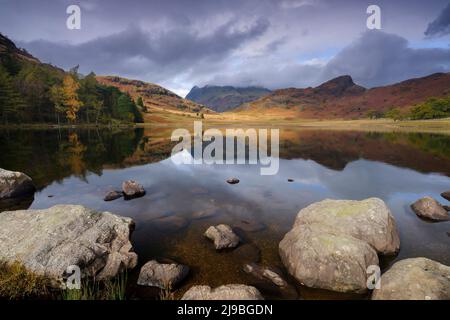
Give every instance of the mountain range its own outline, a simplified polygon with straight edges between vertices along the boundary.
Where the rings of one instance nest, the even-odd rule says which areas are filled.
[[[353,79],[347,75],[338,77],[324,83],[318,87],[301,89],[295,88],[279,89],[259,99],[242,105],[233,112],[242,113],[267,113],[283,115],[290,117],[313,118],[317,119],[340,118],[350,119],[366,117],[369,112],[383,113],[395,108],[402,110],[408,110],[414,105],[422,103],[430,98],[441,98],[450,96],[450,73],[437,73],[425,77],[413,79],[390,85],[368,89],[354,83]]]
[[[253,101],[271,93],[271,91],[265,88],[259,87],[244,87],[222,86],[218,86],[206,85],[208,86],[200,87],[194,86],[188,94],[186,98],[206,106],[211,109],[218,112],[223,112],[231,110],[245,103]]]

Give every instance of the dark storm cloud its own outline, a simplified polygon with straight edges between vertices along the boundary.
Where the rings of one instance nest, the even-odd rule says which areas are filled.
[[[351,75],[355,81],[362,85],[370,87],[393,83],[407,79],[426,75],[437,72],[444,72],[450,70],[450,49],[436,48],[410,48],[407,40],[399,36],[375,31],[367,31],[358,39],[335,56],[326,66],[323,73],[322,80],[345,74]]]
[[[172,28],[171,30],[154,34],[143,30],[139,27],[132,26],[122,32],[88,41],[80,44],[72,44],[56,43],[45,40],[39,40],[28,42],[20,42],[19,44],[38,57],[45,57],[45,61],[67,68],[75,65],[80,64],[81,70],[86,72],[92,70],[102,74],[122,72],[133,75],[141,75],[151,70],[145,68],[155,68],[160,71],[164,69],[167,73],[184,71],[200,63],[211,61],[215,63],[227,56],[233,50],[237,49],[248,41],[256,38],[265,33],[269,26],[268,20],[259,19],[241,29],[235,27],[235,20],[225,23],[206,35],[201,35],[194,31],[186,28]],[[164,76],[171,76],[169,73]]]
[[[442,9],[448,5],[448,0],[423,1],[419,0],[376,0],[382,11],[383,33],[366,33],[367,6],[373,1],[364,0],[174,0],[0,0],[0,31],[42,60],[66,68],[79,64],[83,73],[93,70],[98,74],[115,74],[161,84],[184,94],[194,85],[213,84],[245,85],[258,84],[272,88],[313,86],[338,74],[347,73],[366,86],[380,85],[437,71],[448,71],[448,61],[443,55],[449,54],[447,37],[432,41],[424,39],[423,34],[429,23],[428,37],[444,34],[446,17]],[[82,10],[82,29],[74,31],[66,28],[66,7],[71,4],[79,4]],[[433,49],[416,49],[432,45],[440,47]],[[408,42],[413,43],[414,48],[409,47]]]
[[[429,37],[436,36],[441,36],[450,34],[450,2],[443,10],[436,19],[429,24],[425,32],[425,35]]]
[[[437,72],[448,72],[450,68],[450,48],[411,48],[407,40],[399,36],[378,31],[366,31],[352,43],[340,51],[327,63],[313,63],[303,64],[299,63],[279,64],[274,63],[269,66],[262,61],[250,65],[244,70],[226,75],[219,75],[204,82],[207,83],[223,84],[230,83],[243,86],[250,85],[258,85],[273,88],[314,86],[331,79],[343,75],[351,75],[355,82],[366,87],[372,87],[390,84],[412,78],[425,76]]]

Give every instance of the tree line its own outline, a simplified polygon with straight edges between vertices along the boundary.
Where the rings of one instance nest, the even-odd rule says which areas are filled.
[[[102,85],[97,81],[94,72],[85,76],[78,74],[78,67],[73,68],[68,73],[51,65],[32,62],[17,58],[5,51],[0,56],[0,115],[2,124],[33,123],[84,124],[110,124],[143,122],[142,116],[139,109],[143,106],[142,99],[139,107],[129,94],[125,93],[114,87]]]
[[[372,119],[383,118],[389,118],[395,120],[417,120],[434,119],[445,118],[450,117],[450,95],[446,97],[438,98],[433,97],[428,99],[424,102],[407,109],[403,109],[396,107],[391,108],[385,112],[373,110],[370,110],[367,114],[368,117]]]

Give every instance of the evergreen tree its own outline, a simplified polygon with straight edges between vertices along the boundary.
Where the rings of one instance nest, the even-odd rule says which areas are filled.
[[[24,105],[22,100],[19,94],[15,89],[13,85],[10,77],[4,68],[0,65],[0,110],[3,122],[3,123],[8,124],[12,120],[17,120],[21,117],[20,112]]]

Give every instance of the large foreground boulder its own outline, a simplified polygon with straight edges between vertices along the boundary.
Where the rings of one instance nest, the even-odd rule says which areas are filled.
[[[423,218],[432,220],[437,221],[445,221],[450,220],[450,217],[446,210],[438,201],[431,197],[425,197],[418,200],[411,205],[412,210],[416,213],[416,215]]]
[[[280,256],[289,273],[306,286],[341,292],[348,292],[363,293],[367,291],[367,268],[372,265],[379,265],[378,254],[393,254],[399,250],[400,242],[394,218],[392,216],[389,209],[381,199],[372,198],[361,201],[343,200],[326,200],[310,205],[299,212],[292,230],[287,233],[279,245]]]
[[[35,191],[35,187],[30,177],[23,173],[10,171],[0,168],[0,200],[5,199],[15,198],[27,196],[33,194]]]
[[[130,218],[121,217],[108,212],[99,212],[77,205],[59,205],[43,210],[4,211],[0,213],[0,261],[11,262],[18,261],[31,271],[59,281],[66,276],[66,269],[73,265],[80,267],[83,276],[95,277],[99,280],[116,276],[120,272],[126,269],[135,267],[137,263],[137,256],[132,250],[132,246],[129,239],[131,230],[134,224]]]
[[[158,287],[162,289],[171,289],[175,286],[186,277],[189,272],[189,267],[181,264],[175,263],[160,263],[154,260],[151,260],[144,265],[141,269],[138,280],[138,285],[147,286],[151,286]]]
[[[299,225],[320,225],[323,230],[327,230],[332,233],[337,234],[347,235],[369,243],[379,254],[394,254],[399,250],[400,244],[399,236],[393,216],[384,201],[378,198],[371,198],[360,201],[348,200],[324,200],[313,204],[301,210],[297,216],[295,223],[294,228]]]
[[[311,287],[325,289],[333,291],[342,292],[364,293],[367,289],[367,277],[366,270],[371,265],[378,265],[379,261],[376,251],[367,243],[354,237],[345,235],[333,234],[326,232],[316,225],[311,226],[307,225],[301,225],[293,231],[289,232],[284,238],[280,244],[280,256],[290,274],[304,285]]]
[[[397,262],[385,273],[381,276],[381,285],[380,289],[375,289],[372,295],[372,300],[450,300],[450,267],[429,259],[423,258],[414,258],[410,259],[405,259]]]
[[[192,287],[183,295],[182,300],[264,300],[261,294],[255,287],[239,284],[230,284],[221,286],[214,289],[208,286],[203,286],[201,285]]]

